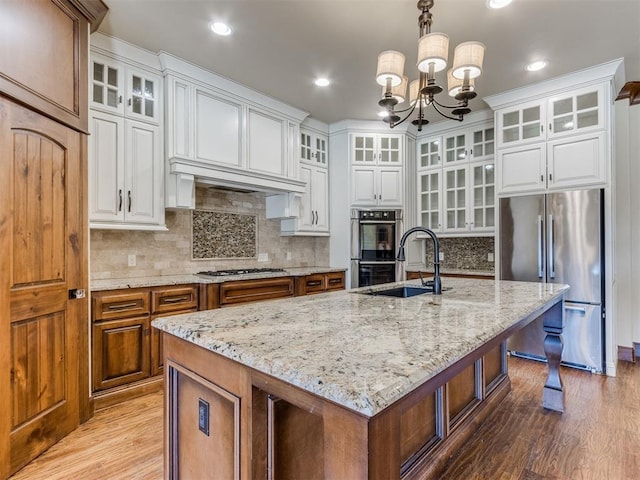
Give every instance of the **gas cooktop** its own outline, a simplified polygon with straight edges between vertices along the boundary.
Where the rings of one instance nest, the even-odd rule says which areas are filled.
[[[235,269],[212,271],[206,271],[198,272],[199,275],[214,276],[224,276],[239,275],[259,273],[282,272],[286,270],[279,268],[248,268],[246,269]]]

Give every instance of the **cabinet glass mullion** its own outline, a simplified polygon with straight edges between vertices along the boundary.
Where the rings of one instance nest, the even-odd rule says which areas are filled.
[[[311,161],[312,156],[311,139],[311,135],[301,132],[301,138],[300,136],[301,141],[300,146],[301,150],[300,157],[303,160]]]
[[[472,204],[473,226],[475,229],[494,228],[495,181],[494,176],[495,171],[493,161],[481,164],[472,166]]]
[[[354,136],[354,146],[353,150],[354,154],[354,161],[360,163],[369,163],[373,164],[375,161],[375,138],[372,136]]]
[[[467,180],[466,180],[467,167],[444,169],[445,197],[445,229],[458,230],[463,229],[467,226],[466,211],[466,191]]]
[[[379,150],[380,154],[379,161],[386,164],[391,163],[400,163],[400,138],[396,137],[384,136],[379,137]]]
[[[440,156],[440,142],[438,138],[434,140],[424,142],[419,145],[419,168],[435,167],[440,165],[441,161]]]

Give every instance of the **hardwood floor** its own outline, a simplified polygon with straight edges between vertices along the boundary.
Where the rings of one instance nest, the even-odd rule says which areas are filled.
[[[628,480],[640,478],[640,366],[623,362],[618,364],[618,377],[611,378],[563,368],[562,373],[567,392],[565,414],[560,414],[540,408],[542,386],[545,378],[545,365],[510,357],[509,368],[514,390],[487,420],[468,444],[450,460],[440,478],[450,480]],[[155,393],[100,411],[89,421],[15,475],[10,480],[137,479],[158,480],[162,478],[162,394]]]

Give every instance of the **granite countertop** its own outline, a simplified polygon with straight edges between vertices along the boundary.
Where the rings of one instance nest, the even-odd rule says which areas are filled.
[[[365,295],[358,292],[387,288],[391,285],[371,287],[306,296],[161,318],[153,321],[153,326],[181,338],[342,405],[367,416],[372,416],[485,343],[526,317],[537,316],[549,302],[557,301],[568,287],[564,285],[472,279],[451,278],[447,280],[448,290],[439,296],[425,294],[405,299],[382,296]],[[419,281],[399,282],[395,285],[416,285]]]
[[[318,267],[297,267],[293,268],[287,268],[282,272],[266,272],[237,275],[230,275],[215,277],[195,274],[173,275],[165,275],[149,276],[126,278],[117,278],[90,280],[90,291],[100,291],[116,289],[148,287],[200,283],[204,284],[217,283],[240,280],[245,280],[280,277],[285,276],[304,276],[317,273],[344,272],[346,268]]]

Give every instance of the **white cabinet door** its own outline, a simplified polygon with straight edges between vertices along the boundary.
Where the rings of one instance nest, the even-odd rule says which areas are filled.
[[[147,71],[126,67],[127,86],[126,91],[126,117],[158,124],[161,117],[160,99],[162,96],[162,78]]]
[[[242,105],[227,100],[203,89],[195,88],[195,159],[204,162],[218,164],[237,168],[241,166],[241,133]]]
[[[469,149],[467,145],[467,136],[465,132],[461,132],[445,136],[444,138],[443,155],[444,159],[443,163],[445,166],[460,163],[468,162],[468,157]]]
[[[378,156],[377,154],[377,161],[379,165],[400,165],[402,162],[402,137],[398,135],[379,135],[376,139]]]
[[[192,104],[192,98],[194,94],[194,89],[189,83],[174,77],[167,77],[167,83],[166,87],[167,91],[167,117],[166,134],[167,158],[171,159],[175,157],[184,158],[189,158],[193,157],[193,148],[192,139],[193,135]],[[239,138],[236,144],[239,145]]]
[[[352,135],[352,145],[351,150],[353,163],[362,164],[367,164],[371,165],[376,164],[378,152],[377,147],[377,136],[372,134],[370,135]]]
[[[546,167],[546,143],[540,143],[525,147],[506,149],[499,151],[497,165],[497,176],[498,191],[502,194],[507,193],[536,192],[544,191],[546,187],[545,177]]]
[[[321,232],[329,232],[329,198],[328,171],[323,168],[314,168],[312,174],[313,174],[312,191],[312,206],[315,213],[315,223],[314,230]]]
[[[601,85],[583,88],[567,94],[554,96],[548,100],[547,114],[548,118],[548,138],[552,139],[563,136],[594,130],[599,130],[604,128],[605,111],[604,106],[604,89]]]
[[[470,132],[469,137],[470,152],[469,157],[470,161],[475,162],[473,161],[493,160],[495,151],[495,143],[494,126],[476,129],[475,129]]]
[[[250,108],[247,113],[247,139],[248,145],[247,152],[248,170],[282,176],[286,175],[286,142],[287,134],[286,123],[283,119],[269,115],[263,112],[256,110]]]
[[[124,82],[124,65],[110,58],[97,54],[91,54],[91,74],[90,93],[90,107],[99,110],[120,115],[124,115],[124,97],[125,93]]]
[[[441,165],[441,141],[440,137],[429,139],[427,139],[418,143],[418,149],[417,153],[418,157],[418,168],[420,169],[424,168],[437,167]]]
[[[352,186],[352,205],[357,206],[368,206],[375,205],[377,201],[376,179],[377,167],[353,167]]]
[[[523,104],[517,107],[503,109],[496,112],[497,118],[498,137],[497,141],[499,147],[508,147],[526,143],[537,142],[546,138],[545,127],[545,102],[537,101]]]
[[[551,190],[557,190],[597,184],[605,184],[607,180],[606,173],[605,134],[601,131],[596,133],[569,137],[548,142],[547,186]]]
[[[440,232],[442,225],[442,169],[425,170],[418,174],[419,210],[419,225],[423,226],[430,229],[435,232]]]
[[[486,161],[481,163],[472,163],[469,168],[470,182],[469,214],[470,230],[478,232],[490,232],[495,230],[495,170],[493,161]]]
[[[126,141],[125,164],[126,171],[125,180],[126,195],[125,204],[125,221],[141,224],[161,224],[164,206],[163,202],[162,175],[161,132],[160,127],[132,120],[125,120],[126,133]]]
[[[444,211],[443,217],[444,223],[443,231],[446,233],[466,232],[469,227],[469,221],[467,215],[467,196],[468,176],[469,166],[461,166],[459,167],[449,167],[443,169]]]
[[[307,187],[301,198],[300,207],[298,213],[298,221],[297,228],[300,230],[312,230],[315,223],[315,214],[314,212],[312,198],[314,186],[313,181],[313,176],[314,168],[301,165],[300,168],[300,180],[304,181],[307,185]]]
[[[91,134],[88,138],[89,182],[89,195],[90,221],[111,222],[124,222],[124,157],[125,133],[123,117],[97,112],[92,112],[90,118],[90,128]]]
[[[379,167],[378,174],[377,205],[382,206],[402,206],[403,202],[402,198],[403,194],[403,190],[402,185],[403,181],[402,176],[402,168],[398,167]]]

